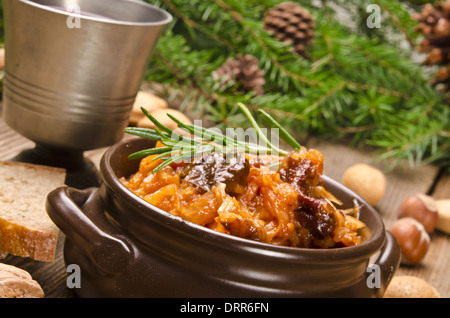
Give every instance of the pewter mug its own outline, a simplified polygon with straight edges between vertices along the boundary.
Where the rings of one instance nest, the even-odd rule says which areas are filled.
[[[58,149],[81,151],[112,145],[122,138],[135,97],[138,91],[151,54],[160,36],[172,19],[171,15],[163,10],[138,0],[104,0],[100,1],[80,0],[3,0],[5,24],[5,70],[3,104],[3,118],[8,125],[22,135],[38,144]]]

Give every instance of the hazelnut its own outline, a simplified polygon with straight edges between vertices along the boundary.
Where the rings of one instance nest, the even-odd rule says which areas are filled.
[[[398,220],[394,223],[390,229],[391,232],[397,240],[400,246],[402,253],[402,263],[411,265],[419,263],[425,256],[428,251],[430,244],[430,238],[423,225],[413,218],[409,217],[405,217]]]
[[[436,224],[436,228],[441,231],[445,233],[450,234],[450,199],[443,199],[441,200],[436,200],[436,202],[438,213],[438,219]]]
[[[355,192],[371,205],[376,205],[381,200],[385,193],[386,187],[386,179],[384,174],[379,170],[367,164],[355,164],[346,170],[342,178],[342,184]]]
[[[384,298],[441,298],[440,293],[432,286],[422,279],[413,276],[405,275],[400,276],[394,276],[388,286],[384,295]]]
[[[420,194],[415,194],[405,199],[400,206],[398,212],[398,218],[411,217],[415,219],[423,225],[428,233],[432,232],[436,226],[437,221],[438,217],[438,213],[437,206],[435,200],[431,197],[427,195],[418,193]]]

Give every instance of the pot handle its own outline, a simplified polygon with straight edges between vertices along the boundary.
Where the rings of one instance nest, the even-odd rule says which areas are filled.
[[[90,188],[81,190],[65,186],[56,189],[49,193],[47,197],[46,206],[47,213],[60,230],[80,248],[96,266],[99,269],[110,274],[117,274],[123,272],[129,263],[133,258],[133,249],[131,244],[120,238],[121,232],[107,219],[98,194],[98,188]]]
[[[390,231],[386,231],[386,237],[385,241],[375,262],[368,267],[367,272],[368,272],[366,282],[367,286],[373,288],[376,296],[378,297],[382,297],[391,280],[400,264],[401,258],[401,249],[396,239]]]

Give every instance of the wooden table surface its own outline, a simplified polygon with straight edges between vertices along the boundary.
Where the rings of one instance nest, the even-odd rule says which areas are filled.
[[[388,229],[396,219],[396,212],[401,202],[408,196],[415,193],[428,193],[438,199],[450,198],[450,175],[447,173],[440,175],[438,167],[430,165],[422,166],[413,169],[406,165],[385,173],[387,178],[387,190],[385,196],[375,207],[382,217]],[[440,293],[442,297],[450,298],[450,236],[435,230],[431,235],[431,246],[425,258],[419,265],[413,266],[401,265],[395,275],[412,275],[423,279],[435,287]],[[51,298],[63,298],[76,297],[74,291],[68,288],[66,284],[67,275],[63,257],[63,245],[64,237],[62,233],[58,244],[55,262],[50,263],[34,261],[30,259],[9,255],[0,262],[11,264],[29,271],[33,278],[39,282],[44,290],[46,297]],[[381,169],[385,168],[382,164],[372,162],[373,156],[369,150],[353,149],[344,144],[333,144],[313,139],[307,141],[306,147],[319,149],[325,156],[325,174],[339,182],[345,170],[350,166],[356,163],[368,163]],[[21,151],[34,147],[33,143],[9,128],[2,120],[0,115],[0,160],[9,160]],[[85,155],[97,165],[105,149],[100,149],[86,152]]]

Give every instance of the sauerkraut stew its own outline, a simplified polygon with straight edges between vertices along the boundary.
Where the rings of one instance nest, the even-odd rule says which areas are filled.
[[[323,173],[323,156],[318,150],[299,147],[282,156],[270,154],[261,155],[244,152],[237,153],[231,156],[216,151],[206,152],[194,157],[189,161],[183,160],[173,161],[166,165],[167,160],[158,149],[168,148],[160,138],[153,153],[141,159],[138,171],[128,178],[121,179],[124,185],[135,194],[160,209],[194,223],[222,233],[266,243],[284,246],[308,248],[330,248],[356,246],[368,238],[365,223],[358,219],[359,207],[357,203],[350,209],[341,209],[339,198],[335,198],[327,189],[322,177]]]

